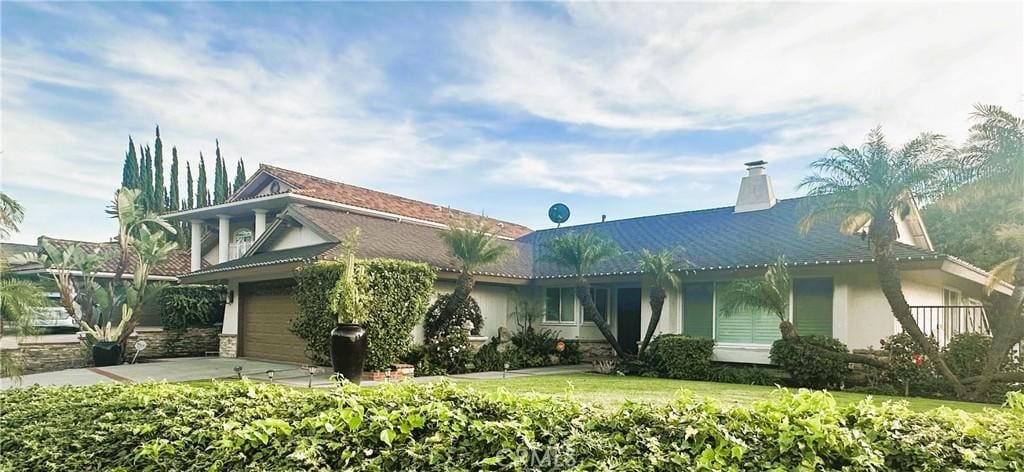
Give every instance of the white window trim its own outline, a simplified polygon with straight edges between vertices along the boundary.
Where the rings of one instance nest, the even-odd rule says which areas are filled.
[[[580,308],[574,294],[573,299],[573,311],[574,319],[570,321],[551,321],[547,320],[547,289],[559,289],[559,314],[561,314],[561,308],[562,296],[561,291],[570,287],[564,287],[558,286],[556,287],[544,287],[544,315],[541,324],[543,326],[553,326],[566,327],[577,326],[578,321],[576,321],[582,317],[577,316],[577,312]]]

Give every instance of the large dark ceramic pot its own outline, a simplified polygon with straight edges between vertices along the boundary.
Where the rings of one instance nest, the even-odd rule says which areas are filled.
[[[92,353],[94,362],[97,367],[111,366],[121,364],[122,356],[122,347],[120,343],[114,342],[96,342],[92,348]]]
[[[367,341],[365,329],[357,324],[339,324],[331,331],[331,359],[334,372],[342,375],[346,379],[358,385],[361,379],[367,354]]]

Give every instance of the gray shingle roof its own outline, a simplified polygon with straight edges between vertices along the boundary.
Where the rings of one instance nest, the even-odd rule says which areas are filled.
[[[729,207],[650,216],[537,231],[518,239],[533,246],[536,254],[542,254],[544,241],[556,235],[571,231],[593,231],[602,233],[616,242],[623,251],[621,255],[594,268],[594,274],[636,273],[637,255],[645,248],[653,251],[681,248],[680,253],[687,262],[681,268],[692,270],[732,269],[770,264],[783,254],[790,264],[841,263],[870,262],[873,257],[867,242],[858,236],[844,235],[838,231],[838,223],[822,223],[815,225],[807,235],[800,235],[798,225],[811,201],[809,196],[779,201],[773,208],[767,210],[736,213]],[[902,259],[936,259],[944,257],[940,254],[904,244],[896,244],[896,256]],[[545,262],[535,262],[534,276],[540,278],[570,276],[570,271]]]
[[[261,253],[210,266],[187,275],[194,276],[222,272],[231,270],[265,266],[283,263],[307,261],[317,259],[336,246],[336,243],[323,243],[314,245]]]

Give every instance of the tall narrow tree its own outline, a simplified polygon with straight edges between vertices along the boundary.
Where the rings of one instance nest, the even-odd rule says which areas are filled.
[[[128,150],[126,153],[122,173],[122,178],[121,187],[132,188],[138,188],[139,182],[139,164],[133,141],[131,136],[129,136],[129,141]]]
[[[154,159],[153,163],[154,175],[152,199],[153,206],[152,210],[159,213],[164,211],[167,207],[167,192],[164,180],[164,170],[163,161],[162,142],[159,132],[159,128],[157,125],[156,130],[156,136],[154,146]]]
[[[203,155],[200,152],[200,162],[198,166],[198,173],[196,181],[196,207],[198,208],[205,207],[210,205],[210,200],[207,182],[207,174]]]
[[[232,191],[232,193],[237,192],[245,183],[247,179],[243,160],[240,157],[236,166],[235,176]]]
[[[179,162],[176,147],[172,147],[172,160],[170,170],[170,178],[168,192],[168,209],[172,210],[176,210],[180,209]]]
[[[190,166],[190,163],[186,161],[186,180],[187,190],[186,199],[183,208],[186,209],[192,209],[196,207],[195,202],[194,180],[193,179]]]
[[[222,155],[219,146],[219,139],[216,143],[216,154],[214,174],[213,204],[219,204],[225,202],[227,198],[228,190],[228,186],[226,169]]]
[[[153,166],[151,150],[148,145],[144,148],[140,148],[140,178],[139,182],[140,196],[140,202],[144,209],[148,211],[152,208],[151,196],[153,192]]]

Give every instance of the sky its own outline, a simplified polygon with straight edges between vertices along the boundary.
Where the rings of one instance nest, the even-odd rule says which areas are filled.
[[[563,201],[572,209],[571,224],[733,205],[746,160],[765,159],[779,197],[796,197],[809,163],[839,144],[857,145],[878,124],[896,144],[927,130],[962,141],[974,103],[996,104],[1021,114],[1024,95],[1024,8],[1020,2],[937,4],[915,3],[677,3],[655,4],[605,3],[1,3],[0,8],[0,148],[0,188],[26,206],[26,218],[14,242],[33,242],[39,235],[105,241],[117,231],[103,210],[119,183],[128,137],[150,144],[158,124],[168,160],[171,145],[194,166],[200,154],[211,157],[216,139],[232,170],[235,159],[243,158],[250,173],[262,162],[540,228],[554,226],[546,217],[550,204]]]

